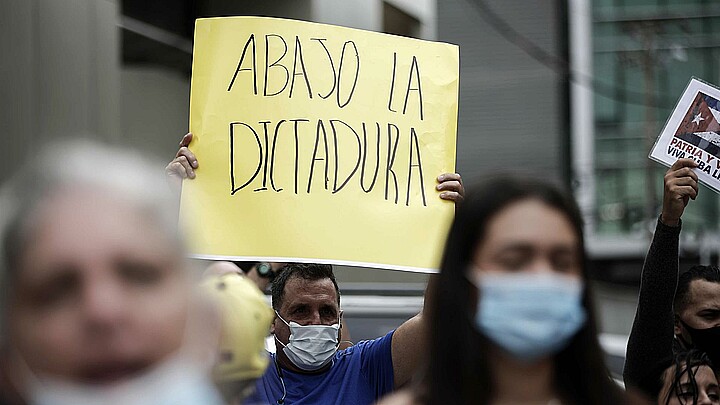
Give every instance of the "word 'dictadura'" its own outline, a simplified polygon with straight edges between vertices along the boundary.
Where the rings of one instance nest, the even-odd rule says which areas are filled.
[[[229,126],[231,195],[247,188],[255,192],[271,191],[279,193],[291,189],[294,194],[304,193],[327,192],[335,194],[352,187],[359,188],[365,193],[370,193],[377,187],[381,187],[384,198],[398,204],[404,196],[404,205],[410,205],[412,197],[419,194],[422,204],[427,205],[423,182],[422,147],[415,128],[401,129],[393,123],[364,122],[352,125],[337,119],[322,119],[312,120],[300,118],[276,121],[260,121],[253,125],[245,122],[232,122]],[[276,175],[277,162],[284,162],[283,166],[288,167],[291,161],[294,172],[287,181],[293,184],[281,184]],[[240,163],[255,167],[251,174],[238,169]],[[252,163],[248,163],[248,156],[253,156]]]

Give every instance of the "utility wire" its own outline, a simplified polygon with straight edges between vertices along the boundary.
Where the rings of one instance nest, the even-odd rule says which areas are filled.
[[[647,93],[631,90],[601,81],[592,76],[573,70],[568,61],[555,55],[549,53],[522,34],[516,30],[483,0],[466,0],[467,3],[474,7],[480,17],[484,21],[495,31],[506,40],[520,49],[530,57],[574,83],[586,86],[591,82],[590,89],[600,95],[621,103],[646,106],[648,98]],[[665,108],[671,108],[674,106],[660,100],[666,100],[651,93],[651,106]]]

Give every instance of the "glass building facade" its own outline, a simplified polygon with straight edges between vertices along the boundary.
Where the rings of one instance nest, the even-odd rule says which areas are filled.
[[[593,33],[595,156],[596,233],[601,236],[640,235],[653,228],[662,203],[663,175],[667,169],[647,158],[648,154],[682,92],[693,75],[712,84],[720,85],[720,3],[707,0],[593,0],[592,5]],[[701,185],[698,199],[690,204],[683,217],[683,234],[696,236],[717,232],[720,212],[718,195],[708,188]]]

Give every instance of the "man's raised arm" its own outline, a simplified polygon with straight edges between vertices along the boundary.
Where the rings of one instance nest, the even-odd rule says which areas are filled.
[[[436,275],[431,275],[426,288],[423,308],[421,312],[401,325],[393,334],[391,347],[392,355],[395,389],[400,388],[410,381],[413,376],[427,359],[427,355],[429,344],[429,336],[428,309],[433,301],[432,297],[437,277]]]
[[[628,342],[623,374],[625,385],[639,388],[652,398],[658,394],[659,366],[672,355],[673,329],[673,300],[678,281],[679,263],[678,248],[681,218],[689,199],[695,199],[698,192],[697,175],[691,170],[698,165],[691,159],[679,159],[667,172],[664,179],[664,193],[662,213],[658,221],[653,240],[643,265],[637,310]]]

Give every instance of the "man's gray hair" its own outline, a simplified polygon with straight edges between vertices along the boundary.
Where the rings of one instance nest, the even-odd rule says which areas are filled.
[[[98,191],[137,208],[160,228],[171,240],[176,241],[182,246],[177,229],[177,196],[173,195],[165,178],[163,166],[142,155],[127,148],[110,147],[90,140],[66,140],[61,143],[52,143],[45,146],[36,157],[28,160],[24,166],[0,188],[0,345],[5,339],[5,316],[8,294],[11,289],[18,259],[24,250],[28,232],[31,231],[33,214],[41,204],[54,194],[82,187]]]

